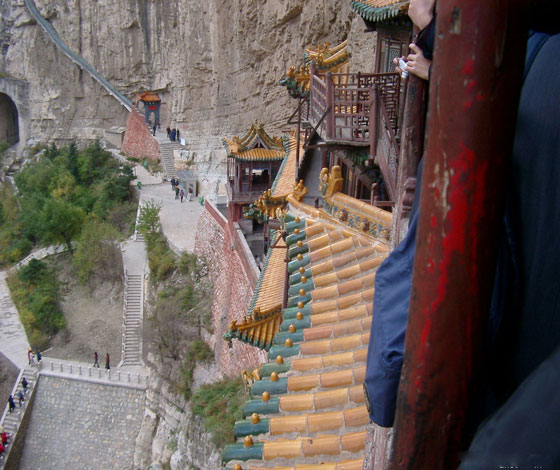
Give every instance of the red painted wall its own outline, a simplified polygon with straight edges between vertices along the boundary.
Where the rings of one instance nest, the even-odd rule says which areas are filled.
[[[262,362],[266,361],[267,355],[265,351],[233,339],[231,349],[223,338],[233,320],[241,321],[247,313],[257,279],[247,275],[246,268],[246,260],[242,260],[243,252],[237,248],[237,233],[231,233],[227,221],[215,207],[206,202],[205,209],[200,216],[198,224],[195,245],[195,254],[204,256],[208,263],[210,274],[214,287],[212,310],[214,333],[209,342],[215,353],[216,361],[222,373],[229,376],[238,375],[242,369],[251,370],[255,368]]]
[[[122,150],[128,156],[139,158],[148,158],[152,160],[156,160],[160,158],[160,153],[159,144],[150,131],[142,115],[133,107],[128,119],[123,143]]]

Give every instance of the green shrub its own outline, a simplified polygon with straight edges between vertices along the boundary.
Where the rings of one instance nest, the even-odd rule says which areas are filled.
[[[212,440],[217,447],[221,448],[227,443],[234,442],[234,436],[233,432],[235,421],[242,419],[242,407],[245,401],[249,398],[245,386],[240,378],[233,379],[227,378],[219,382],[212,384],[204,385],[192,396],[191,405],[194,414],[202,417],[204,426],[207,431],[212,433]]]
[[[95,272],[101,273],[102,277],[114,280],[122,279],[122,264],[114,261],[121,258],[120,249],[117,244],[120,235],[113,226],[92,216],[88,221],[82,231],[72,263],[75,271],[81,283],[85,284]]]
[[[32,259],[27,266],[22,267],[19,271],[8,278],[8,282],[13,300],[19,312],[21,320],[31,344],[34,349],[45,349],[51,337],[66,327],[66,321],[59,305],[59,284],[55,271],[44,262]]]
[[[214,358],[214,353],[207,344],[207,343],[201,340],[196,340],[190,343],[182,368],[182,382],[180,385],[180,390],[187,400],[192,396],[193,373],[197,363],[206,363],[211,362]]]

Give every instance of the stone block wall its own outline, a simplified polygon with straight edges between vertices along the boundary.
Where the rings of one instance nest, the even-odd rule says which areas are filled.
[[[108,469],[133,470],[133,458],[135,442],[144,415],[145,391],[128,388],[44,376],[39,379],[19,470],[47,470],[74,469],[89,470]]]
[[[212,311],[214,330],[214,335],[208,339],[215,352],[216,361],[221,372],[227,376],[236,376],[242,369],[251,370],[266,360],[266,352],[236,340],[232,340],[231,346],[222,338],[233,320],[241,321],[247,312],[257,280],[247,274],[241,250],[236,249],[236,235],[227,221],[212,204],[207,202],[198,223],[195,245],[195,254],[204,256],[207,260],[214,286],[214,296],[212,306]]]
[[[149,158],[153,160],[160,158],[160,153],[159,144],[150,131],[142,115],[133,107],[127,121],[126,129],[122,148],[123,152],[129,156],[139,158]]]

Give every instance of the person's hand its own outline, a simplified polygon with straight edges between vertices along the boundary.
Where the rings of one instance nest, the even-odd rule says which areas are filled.
[[[427,80],[429,79],[429,70],[431,63],[431,61],[425,58],[421,49],[415,44],[411,43],[409,47],[413,52],[407,56],[407,64],[405,68],[409,73],[412,73],[422,79]]]

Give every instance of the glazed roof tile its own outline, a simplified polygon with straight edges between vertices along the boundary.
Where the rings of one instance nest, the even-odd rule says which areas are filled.
[[[255,121],[243,137],[235,136],[231,139],[224,139],[223,143],[228,156],[242,161],[271,161],[282,160],[288,153],[284,146],[282,139],[269,136],[266,132],[262,123]]]
[[[298,469],[361,469],[365,430],[368,419],[364,404],[363,384],[370,331],[375,272],[390,250],[385,239],[373,236],[370,231],[348,226],[320,209],[313,208],[288,196],[289,211],[282,220],[286,233],[289,279],[288,307],[282,310],[282,321],[269,352],[269,362],[260,366],[260,379],[253,383],[250,394],[254,397],[245,404],[244,413],[247,419],[236,424],[238,443],[226,447],[223,455],[231,470],[236,463],[246,470],[251,468]],[[351,211],[358,211],[390,226],[392,215],[376,210],[372,211],[361,202],[336,192],[331,199]],[[251,436],[252,444],[243,443],[246,436]]]
[[[410,0],[356,0],[352,2],[352,9],[364,19],[370,22],[378,22],[387,20],[407,13]]]

